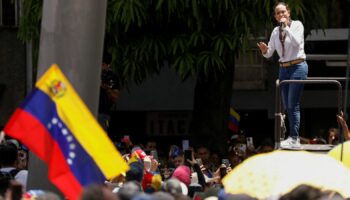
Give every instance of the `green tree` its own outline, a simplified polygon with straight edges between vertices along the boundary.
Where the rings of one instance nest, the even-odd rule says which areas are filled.
[[[21,13],[20,24],[18,33],[18,37],[23,41],[26,42],[30,42],[32,45],[32,57],[35,64],[33,64],[33,68],[32,77],[36,77],[37,71],[37,65],[39,53],[40,30],[41,21],[42,17],[42,9],[43,1],[41,0],[23,0],[22,2],[22,6],[23,8]]]
[[[223,144],[227,131],[227,123],[234,75],[235,59],[239,54],[249,52],[251,39],[257,36],[264,36],[266,32],[270,32],[274,26],[273,7],[276,2],[275,0],[108,0],[106,24],[106,47],[113,56],[113,66],[125,86],[131,83],[141,84],[149,75],[159,73],[162,67],[168,66],[174,69],[183,80],[192,77],[196,77],[196,83],[194,100],[193,121],[191,128],[191,133],[194,138],[201,138],[216,144]],[[325,0],[287,0],[292,10],[292,19],[299,19],[304,22],[306,33],[312,28],[325,27],[327,19],[327,5],[332,2]],[[23,40],[34,39],[38,24],[31,24],[31,20],[27,21],[23,20],[20,27],[20,35]],[[26,0],[25,10],[41,6],[42,0]],[[34,23],[41,17],[40,11],[25,13],[24,18],[33,19]]]

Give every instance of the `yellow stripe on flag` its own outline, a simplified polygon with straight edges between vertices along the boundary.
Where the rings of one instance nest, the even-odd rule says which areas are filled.
[[[239,122],[240,120],[240,116],[231,106],[230,111],[230,115],[235,117]]]
[[[35,86],[47,94],[57,106],[57,111],[59,116],[79,142],[100,168],[107,179],[109,179],[119,175],[120,173],[125,172],[129,169],[129,167],[108,137],[84,103],[56,64],[53,64],[35,85]],[[61,81],[63,90],[58,92],[52,90],[52,85],[58,82],[56,81]]]

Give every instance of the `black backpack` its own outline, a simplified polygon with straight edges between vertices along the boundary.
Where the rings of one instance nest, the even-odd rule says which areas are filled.
[[[18,169],[12,169],[11,171],[7,172],[0,171],[0,178],[3,179],[8,179],[12,180],[10,179],[15,179],[15,177],[20,170]]]

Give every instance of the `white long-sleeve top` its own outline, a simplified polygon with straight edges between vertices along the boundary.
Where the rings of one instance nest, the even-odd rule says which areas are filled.
[[[304,28],[303,24],[299,21],[292,21],[291,25],[284,28],[284,33],[282,34],[286,34],[286,37],[284,43],[285,52],[284,53],[284,57],[282,57],[282,45],[280,41],[279,34],[279,26],[275,27],[271,34],[270,39],[268,43],[268,48],[267,52],[262,55],[267,58],[268,58],[272,56],[275,50],[276,50],[280,58],[279,57],[279,62],[286,62],[301,58],[305,59],[306,57],[304,50]]]

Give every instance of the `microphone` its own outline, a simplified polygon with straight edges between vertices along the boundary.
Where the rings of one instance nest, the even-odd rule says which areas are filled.
[[[283,18],[279,21],[278,26],[279,24],[280,28],[284,29],[286,27],[285,20],[286,22],[285,18]],[[283,21],[283,19],[284,19],[284,20]]]
[[[281,29],[284,29],[286,26],[287,25],[283,22],[279,22],[278,24]]]

